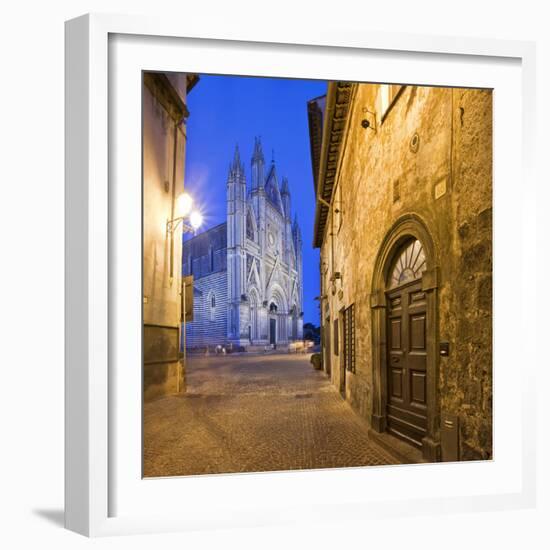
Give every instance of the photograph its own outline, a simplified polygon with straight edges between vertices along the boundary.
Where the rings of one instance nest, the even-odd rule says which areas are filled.
[[[230,75],[142,71],[142,477],[147,478],[324,469],[493,460],[493,91],[489,89]]]
[[[263,5],[255,0],[43,2],[25,0],[5,4],[2,33],[4,80],[2,94],[3,169],[3,338],[2,452],[2,549],[91,550],[127,549],[256,550],[407,550],[550,549],[550,400],[544,398],[550,375],[541,347],[547,338],[550,296],[545,290],[550,229],[550,188],[546,158],[550,143],[550,37],[546,3],[466,0],[448,10],[435,0],[381,2],[285,0]]]

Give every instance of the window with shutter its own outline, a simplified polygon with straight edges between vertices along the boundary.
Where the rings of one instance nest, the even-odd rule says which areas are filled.
[[[344,343],[343,341],[344,349],[343,351],[344,355],[344,362],[346,370],[355,373],[355,365],[356,361],[355,354],[355,318],[354,303],[345,309],[343,317],[344,325]]]

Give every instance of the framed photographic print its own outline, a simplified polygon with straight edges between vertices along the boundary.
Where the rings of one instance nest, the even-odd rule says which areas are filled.
[[[524,244],[531,185],[533,46],[528,43],[368,33],[358,36],[340,30],[259,36],[214,28],[191,28],[163,19],[88,15],[66,23],[67,352],[66,357],[66,527],[89,536],[318,520],[321,508],[334,520],[379,516],[522,507],[534,503],[533,362],[527,344],[532,303],[526,266],[534,252]]]

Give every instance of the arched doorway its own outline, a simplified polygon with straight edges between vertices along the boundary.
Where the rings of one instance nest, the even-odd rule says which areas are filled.
[[[437,386],[438,374],[437,333],[437,301],[438,271],[435,248],[430,234],[424,222],[417,215],[408,215],[397,221],[382,243],[375,266],[371,298],[373,350],[373,400],[372,427],[379,432],[387,431],[421,450],[424,456],[431,461],[439,461],[439,402]]]
[[[278,336],[277,314],[278,308],[277,304],[273,300],[269,306],[269,344],[276,347]]]
[[[427,434],[426,365],[427,352],[426,347],[426,293],[422,289],[422,274],[426,269],[426,262],[423,247],[418,239],[412,238],[403,245],[396,254],[387,284],[387,399],[386,406],[387,428],[389,432],[419,448],[422,448],[422,441]]]

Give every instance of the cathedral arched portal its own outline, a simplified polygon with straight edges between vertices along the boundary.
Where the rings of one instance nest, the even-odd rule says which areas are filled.
[[[373,372],[373,394],[372,427],[379,432],[387,431],[422,450],[424,456],[431,461],[439,461],[439,411],[437,335],[438,295],[438,255],[430,232],[425,222],[418,215],[410,214],[398,219],[383,241],[378,254],[373,275],[371,296]]]
[[[273,345],[288,343],[288,325],[289,321],[288,308],[288,303],[284,291],[278,284],[274,284],[268,293],[268,331],[269,343]]]

